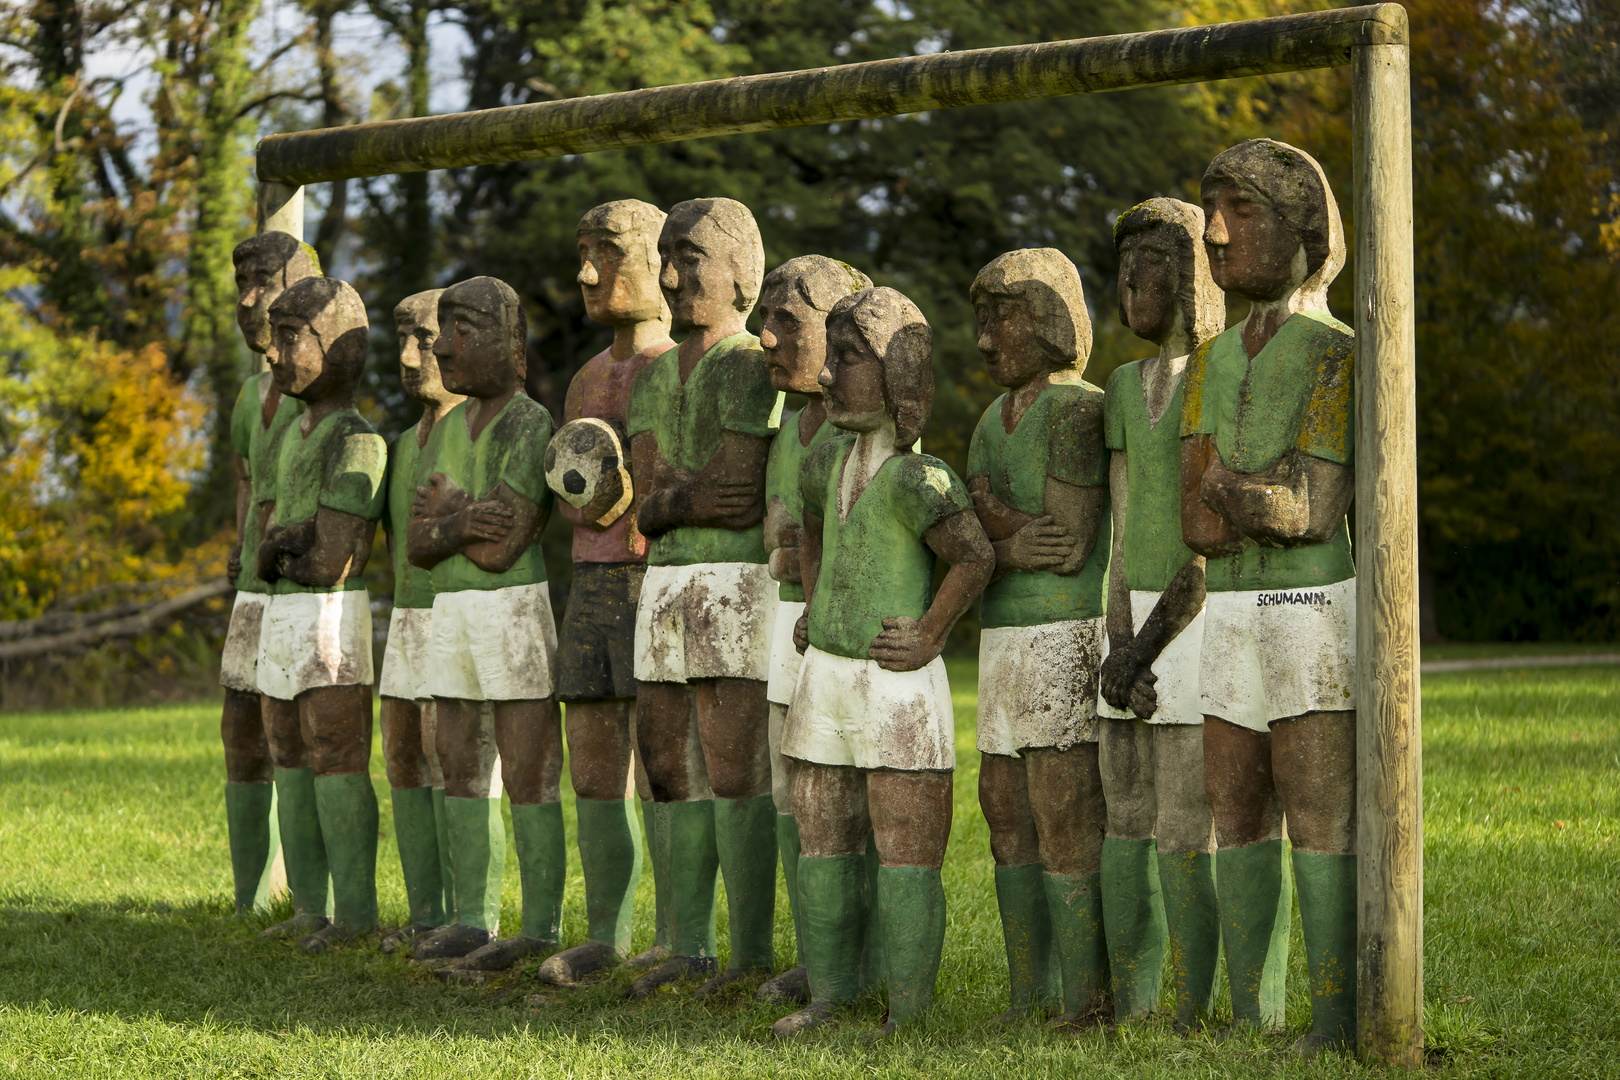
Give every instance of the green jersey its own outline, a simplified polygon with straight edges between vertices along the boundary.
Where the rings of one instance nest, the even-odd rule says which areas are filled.
[[[1042,390],[1010,434],[1001,420],[1005,395],[997,399],[982,416],[971,441],[968,462],[969,476],[987,475],[993,496],[1010,508],[1037,517],[1045,516],[1045,481],[1049,477],[1078,486],[1105,486],[1108,478],[1108,454],[1103,431],[1103,391],[1087,382],[1053,384]],[[1111,537],[1108,512],[1105,504],[1093,553],[1077,574],[1061,575],[1050,572],[1012,572],[988,585],[981,600],[981,623],[986,628],[1035,625],[1102,616]]]
[[[757,337],[741,332],[717,343],[703,355],[683,385],[680,378],[678,348],[671,349],[642,369],[632,385],[627,422],[628,437],[650,432],[656,439],[661,458],[673,468],[689,476],[700,471],[720,448],[726,431],[766,439],[778,429],[783,398],[773,387]],[[692,526],[679,526],[650,541],[648,565],[685,565],[721,562],[766,563],[762,523],[738,530]]]
[[[390,535],[394,580],[394,606],[400,608],[431,608],[434,596],[430,572],[410,563],[407,557],[407,531],[417,490],[428,481],[420,466],[425,457],[418,441],[420,422],[401,435],[390,447],[386,488],[386,511],[383,517],[383,525]]]
[[[1142,376],[1142,360],[1119,366],[1109,380],[1105,404],[1106,439],[1109,450],[1126,453],[1127,502],[1123,533],[1122,563],[1127,586],[1134,591],[1161,592],[1195,555],[1183,542],[1181,523],[1180,478],[1181,439],[1179,425],[1185,390],[1185,377],[1179,383],[1158,424],[1149,420]]]
[[[457,405],[434,426],[418,469],[425,475],[441,473],[475,500],[486,499],[503,482],[517,494],[539,506],[543,515],[550,510],[554,496],[545,482],[544,455],[556,428],[546,408],[519,390],[473,441],[467,427],[467,401]],[[479,569],[465,553],[457,552],[437,564],[430,573],[433,593],[496,589],[538,583],[548,580],[539,531],[532,542],[507,572],[497,574]]]
[[[280,441],[275,487],[274,522],[287,527],[314,518],[323,507],[375,521],[382,515],[387,457],[386,443],[357,411],[349,407],[329,414],[306,436],[301,424],[290,426]],[[358,573],[332,587],[306,586],[284,576],[275,583],[277,594],[365,590],[364,580]]]
[[[1243,345],[1240,326],[1227,330],[1192,354],[1185,378],[1181,435],[1211,434],[1224,466],[1235,472],[1253,474],[1273,467],[1292,449],[1341,465],[1353,464],[1354,331],[1322,310],[1294,314],[1252,361]],[[1210,591],[1253,591],[1300,588],[1336,583],[1354,575],[1347,525],[1343,524],[1327,543],[1284,548],[1247,546],[1237,554],[1206,562],[1206,588]]]
[[[814,449],[842,434],[830,421],[824,420],[813,436],[808,447],[802,444],[799,432],[799,413],[794,413],[783,416],[780,429],[771,444],[766,475],[766,490],[767,506],[773,497],[780,499],[787,510],[802,527],[803,521],[803,502],[800,491],[799,478],[804,465]],[[805,598],[802,584],[782,581],[779,585],[779,600],[803,603]]]
[[[841,522],[839,512],[839,489],[843,468],[855,444],[855,436],[841,436],[814,449],[799,476],[802,502],[823,518],[823,549],[816,589],[808,609],[809,642],[824,652],[866,660],[873,640],[882,632],[882,620],[897,617],[923,618],[932,603],[935,555],[921,538],[933,526],[972,505],[964,483],[942,460],[915,453],[899,453],[884,462]]]
[[[275,471],[281,437],[291,423],[304,413],[304,404],[296,399],[283,395],[267,430],[262,421],[263,403],[274,383],[269,372],[250,375],[243,385],[232,412],[230,427],[232,445],[236,454],[248,461],[250,481],[250,508],[245,517],[241,538],[241,569],[235,581],[236,590],[257,593],[271,593],[271,586],[258,577],[256,553],[261,540],[259,524],[259,503],[275,500]]]

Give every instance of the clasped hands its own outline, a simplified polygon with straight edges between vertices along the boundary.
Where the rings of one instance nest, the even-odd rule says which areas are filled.
[[[974,476],[969,484],[969,494],[974,503],[975,511],[997,551],[998,570],[1031,572],[1054,571],[1063,565],[1079,542],[1079,538],[1062,526],[1050,515],[1033,518],[1012,510],[993,495],[987,476]]]
[[[1100,673],[1101,692],[1105,701],[1115,709],[1132,712],[1141,719],[1150,718],[1157,709],[1156,676],[1151,670],[1151,658],[1146,663],[1138,654],[1137,643],[1140,639],[1132,638],[1130,642],[1112,652],[1104,659]]]
[[[937,658],[942,650],[944,642],[925,632],[920,621],[909,617],[900,616],[882,619],[883,630],[874,638],[868,651],[868,656],[886,670],[900,672],[920,670]],[[801,614],[794,627],[794,641],[796,649],[802,654],[808,647],[808,612]]]
[[[435,527],[444,538],[457,547],[506,540],[515,525],[515,515],[509,507],[494,499],[475,500],[443,473],[434,473],[429,478],[428,484],[418,488],[412,510],[412,516],[435,519]]]

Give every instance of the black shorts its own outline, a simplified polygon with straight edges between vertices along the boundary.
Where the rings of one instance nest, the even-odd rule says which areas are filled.
[[[567,609],[560,628],[557,661],[556,699],[563,702],[635,697],[634,646],[636,608],[646,567],[641,563],[576,563]]]

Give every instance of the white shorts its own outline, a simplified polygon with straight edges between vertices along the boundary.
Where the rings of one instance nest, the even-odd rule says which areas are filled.
[[[404,608],[395,606],[391,616],[379,687],[379,696],[407,700],[420,700],[432,698],[426,686],[426,674],[430,669],[432,608]]]
[[[977,748],[982,753],[1015,756],[1024,748],[1054,748],[1062,750],[1097,740],[1096,702],[1103,633],[1102,617],[1021,627],[990,628],[981,631]]]
[[[259,693],[256,673],[263,615],[272,597],[268,594],[237,591],[221,656],[219,684],[230,690],[251,693]]]
[[[778,600],[771,640],[767,700],[779,704],[791,704],[803,656],[798,652],[793,640],[794,627],[806,608],[805,603]]]
[[[479,701],[537,700],[549,698],[553,692],[557,636],[547,581],[489,590],[470,589],[436,594],[432,610],[429,656],[425,682],[427,692],[431,697]]]
[[[370,685],[374,680],[371,634],[372,628],[369,594],[364,590],[346,590],[335,592],[286,593],[273,595],[263,617],[257,661],[258,691],[278,700],[291,701],[307,690],[329,686]]]
[[[1312,712],[1355,710],[1356,582],[1353,578],[1326,586],[1272,591],[1211,592],[1207,595],[1200,672],[1200,712],[1255,731],[1269,732],[1271,722]]]
[[[1170,641],[1149,668],[1157,678],[1154,687],[1157,703],[1156,711],[1143,722],[1159,724],[1201,724],[1204,716],[1200,706],[1200,656],[1205,627],[1205,613],[1202,609],[1179,635]],[[1133,628],[1139,631],[1163,595],[1159,592],[1132,590],[1130,594]],[[1116,710],[1099,693],[1097,711],[1100,716],[1117,719],[1139,719],[1132,710]],[[1108,643],[1105,635],[1103,657],[1108,656]]]
[[[874,660],[849,658],[820,651],[812,645],[805,653],[793,701],[786,719],[782,753],[795,759],[829,765],[905,770],[954,770],[955,764],[953,712],[944,662],[939,657],[918,671],[888,672]]]
[[[770,578],[766,564],[736,563],[706,563],[681,566],[649,566],[641,588],[635,623],[635,678],[647,682],[684,683],[696,679],[733,678],[767,681],[770,664],[771,632],[778,600],[778,583]]]

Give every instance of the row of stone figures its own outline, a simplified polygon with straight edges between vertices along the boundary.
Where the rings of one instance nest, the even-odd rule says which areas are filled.
[[[728,199],[598,205],[579,221],[580,284],[588,314],[615,334],[569,385],[562,428],[524,391],[526,320],[514,290],[487,276],[406,298],[395,310],[402,380],[424,415],[389,448],[352,406],[368,343],[365,304],[348,284],[321,276],[309,249],[285,234],[260,234],[236,248],[240,328],[271,369],[247,381],[231,421],[240,470],[238,592],[222,667],[231,844],[239,909],[261,900],[278,833],[296,916],[266,933],[296,936],[311,953],[375,928],[378,808],[368,775],[373,681],[368,598],[360,577],[379,519],[390,542],[396,589],[380,688],[383,742],[411,920],[383,945],[486,970],[544,951],[541,980],[565,984],[621,962],[645,968],[631,995],[698,978],[698,995],[770,971],[778,861],[791,899],[800,966],[763,984],[762,997],[806,1006],[775,1024],[784,1037],[827,1023],[867,988],[886,987],[889,1031],[929,1007],[947,924],[940,870],[951,825],[955,738],[942,647],[959,615],[981,602],[978,750],[1009,969],[1011,1017],[1054,1010],[1065,1025],[1154,1012],[1167,959],[1180,1028],[1210,1018],[1222,942],[1236,1023],[1280,1025],[1294,882],[1308,956],[1314,1019],[1302,1051],[1346,1044],[1355,1025],[1354,578],[1345,521],[1352,490],[1352,332],[1326,312],[1326,288],[1345,261],[1340,215],[1318,163],[1296,147],[1256,139],[1218,155],[1203,178],[1202,207],[1156,197],[1118,218],[1120,319],[1159,352],[1115,371],[1105,392],[1083,380],[1092,333],[1077,269],[1056,249],[1014,250],[991,261],[970,287],[987,373],[1005,390],[977,425],[965,481],[920,448],[934,393],[930,325],[909,298],[828,257],[802,256],[767,273],[750,211]],[[566,856],[559,788],[567,737],[590,940],[557,952]],[[573,587],[558,635],[538,536],[553,506],[573,525]],[[497,936],[507,793],[524,900],[519,934]],[[630,917],[645,850],[657,888],[657,943],[630,959]],[[716,874],[729,901],[729,968],[717,971]],[[1245,321],[1223,333],[1225,293],[1250,302]],[[809,399],[801,412],[782,416],[783,392]],[[744,329],[757,301],[762,333]]]

